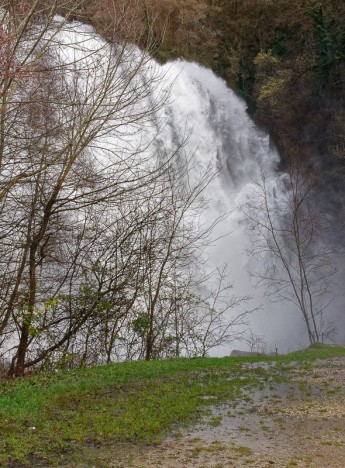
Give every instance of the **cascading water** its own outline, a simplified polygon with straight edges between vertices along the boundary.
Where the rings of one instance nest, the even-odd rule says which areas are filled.
[[[194,173],[201,174],[213,168],[217,168],[218,172],[206,189],[207,207],[203,214],[204,224],[211,224],[225,211],[230,212],[228,216],[216,225],[212,234],[214,241],[207,249],[206,255],[209,271],[221,264],[227,263],[230,269],[235,294],[252,296],[252,304],[241,306],[249,309],[262,308],[251,317],[251,324],[255,333],[261,335],[267,344],[267,352],[278,348],[281,352],[306,345],[307,341],[297,315],[292,314],[288,306],[272,305],[264,296],[264,290],[259,290],[252,285],[245,250],[250,241],[243,225],[239,206],[252,191],[253,181],[258,178],[261,172],[273,174],[279,160],[279,156],[267,133],[257,127],[248,115],[245,102],[226,86],[225,82],[212,72],[195,63],[190,63],[180,60],[161,66],[153,62],[147,63],[147,76],[143,75],[141,79],[149,81],[152,75],[161,77],[159,84],[153,91],[158,101],[164,95],[169,95],[168,103],[155,116],[151,117],[141,132],[132,129],[130,125],[122,131],[123,137],[128,131],[127,137],[121,140],[121,145],[126,144],[131,148],[138,148],[152,140],[158,152],[162,150],[168,154],[181,145],[183,152],[188,159],[192,155]],[[105,43],[90,28],[75,23],[69,32],[62,34],[67,45],[66,54],[70,54],[68,44],[79,43],[78,34],[82,35],[82,47],[103,48]],[[226,347],[219,347],[212,353],[217,355],[228,354],[230,350]],[[116,143],[116,139],[108,138],[106,145]],[[233,314],[239,313],[237,308]]]
[[[253,189],[253,181],[259,178],[262,171],[272,176],[279,161],[279,156],[267,133],[258,128],[248,115],[245,102],[226,86],[225,82],[215,76],[213,72],[193,63],[178,61],[163,66],[165,78],[168,85],[173,82],[171,90],[171,104],[164,110],[165,124],[159,140],[171,149],[182,142],[183,138],[187,135],[187,141],[184,147],[186,153],[193,154],[196,170],[206,170],[210,164],[219,169],[218,174],[207,188],[206,197],[211,201],[204,215],[206,221],[212,222],[225,209],[231,214],[217,225],[213,232],[214,239],[219,239],[207,250],[209,269],[226,262],[231,270],[231,280],[234,285],[234,292],[239,295],[248,295],[252,297],[251,308],[260,307],[259,311],[252,315],[251,322],[255,333],[263,337],[267,344],[267,352],[277,349],[282,352],[306,345],[307,341],[297,314],[293,314],[288,305],[273,304],[264,296],[265,290],[254,288],[250,277],[248,259],[245,251],[250,241],[242,222],[243,219],[239,207]],[[220,347],[213,352],[219,355],[229,353],[229,347]]]

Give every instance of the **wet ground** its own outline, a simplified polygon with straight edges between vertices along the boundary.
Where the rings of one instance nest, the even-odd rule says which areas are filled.
[[[334,359],[329,361],[320,361],[306,369],[302,367],[291,370],[288,381],[279,381],[279,370],[272,369],[274,377],[264,381],[258,386],[245,390],[237,401],[230,403],[212,404],[212,395],[205,396],[210,404],[208,413],[198,425],[172,435],[159,445],[142,447],[127,445],[120,445],[104,448],[87,447],[83,452],[79,467],[148,468],[211,467],[215,468],[238,467],[290,467],[345,468],[345,359]],[[265,364],[257,364],[246,369],[252,371]]]

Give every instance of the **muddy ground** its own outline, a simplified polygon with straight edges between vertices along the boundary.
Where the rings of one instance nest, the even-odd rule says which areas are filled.
[[[267,380],[260,386],[245,391],[235,403],[223,404],[211,404],[208,414],[197,426],[186,429],[172,435],[159,445],[147,446],[118,445],[105,448],[88,447],[84,449],[78,467],[141,468],[166,468],[211,467],[215,468],[238,467],[316,467],[345,468],[345,359],[335,359],[327,361],[318,361],[306,369],[300,366],[290,370],[288,382],[279,381],[279,372],[272,369],[275,378]],[[251,367],[253,369],[261,364],[256,364]],[[212,400],[212,395],[205,397]]]

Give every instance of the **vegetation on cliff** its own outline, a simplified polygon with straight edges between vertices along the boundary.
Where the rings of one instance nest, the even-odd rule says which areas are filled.
[[[85,0],[79,14],[92,22],[101,33],[108,35],[117,12],[125,8],[133,10],[133,39],[139,37],[141,42],[154,39],[154,55],[161,61],[181,57],[198,62],[212,69],[247,100],[251,112],[273,135],[283,157],[294,158],[308,158],[320,156],[327,166],[340,163],[344,165],[345,153],[343,142],[344,124],[345,29],[345,3],[339,0],[193,0],[186,2],[179,0],[160,1],[154,0],[135,1],[101,0],[96,3]]]

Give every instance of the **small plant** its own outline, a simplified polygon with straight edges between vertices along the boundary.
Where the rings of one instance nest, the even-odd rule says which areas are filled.
[[[234,446],[233,449],[236,452],[244,456],[248,456],[252,454],[252,450],[248,447],[244,446]]]
[[[220,416],[216,416],[211,419],[210,424],[213,427],[215,427],[220,425],[222,421],[222,417]]]

